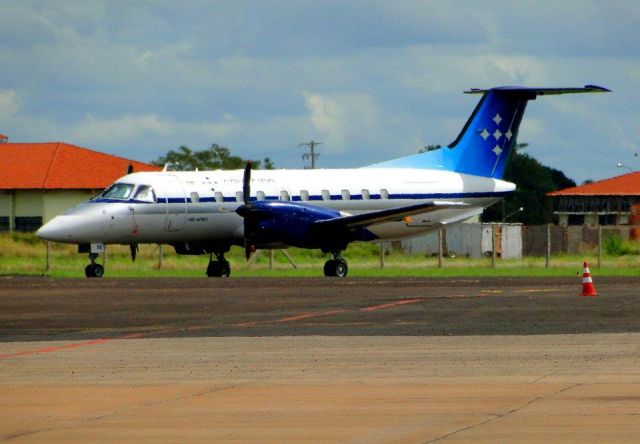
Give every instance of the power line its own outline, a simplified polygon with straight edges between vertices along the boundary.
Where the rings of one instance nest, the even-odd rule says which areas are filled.
[[[315,153],[315,146],[322,144],[322,142],[316,142],[312,140],[310,142],[306,143],[300,143],[299,146],[307,146],[311,149],[309,153],[305,153],[302,155],[302,159],[305,160],[311,160],[311,169],[315,169],[315,160],[319,157],[320,153]]]

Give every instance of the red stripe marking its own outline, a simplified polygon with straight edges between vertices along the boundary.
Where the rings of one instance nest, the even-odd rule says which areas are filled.
[[[415,299],[408,299],[379,305],[362,308],[359,310],[365,312],[370,312],[391,307],[403,305],[419,302],[423,300],[422,298],[417,298]]]
[[[279,323],[288,322],[315,317],[332,315],[344,312],[344,310],[335,310],[331,311],[314,313],[310,313],[298,315],[293,316],[280,319],[274,322]]]
[[[53,346],[32,350],[27,350],[13,353],[5,354],[0,355],[0,359],[34,354],[55,352],[70,349],[99,344],[106,342],[111,341],[111,339],[98,339],[79,343],[74,343],[57,346]]]
[[[256,321],[246,321],[248,322],[243,322],[235,324],[234,325],[234,326],[239,327],[244,327],[249,326],[256,325],[260,322]]]
[[[114,338],[103,338],[81,342],[66,344],[58,346],[52,346],[31,350],[27,350],[5,354],[0,354],[0,359],[4,359],[13,357],[44,353],[49,353],[95,345],[97,345],[116,340],[141,338],[146,335],[142,333],[137,333],[135,334],[130,334]]]
[[[104,338],[87,341],[47,347],[31,350],[27,350],[5,354],[0,354],[0,359],[43,353],[49,353],[101,344],[117,340],[142,338],[154,334],[171,333],[180,330],[176,328],[171,328],[155,332],[139,333],[134,333],[112,338]],[[341,309],[322,312],[308,313],[290,316],[273,321],[250,321],[233,324],[233,326],[240,327],[245,327],[262,324],[278,323],[282,323],[323,316],[329,316],[345,312],[346,310]],[[424,298],[416,298],[414,299],[408,299],[367,307],[359,309],[363,312],[368,312],[419,302]],[[189,331],[200,327],[190,327]]]

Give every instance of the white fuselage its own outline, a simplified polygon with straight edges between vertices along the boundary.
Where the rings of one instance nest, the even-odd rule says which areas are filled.
[[[116,181],[118,192],[107,193],[74,208],[55,218],[39,230],[38,235],[49,240],[72,243],[128,244],[133,243],[222,242],[239,245],[243,242],[243,219],[235,211],[243,202],[242,190],[243,170],[217,170],[194,172],[145,172],[130,174]],[[458,222],[478,213],[484,208],[514,190],[516,185],[501,180],[438,170],[399,168],[361,168],[355,169],[283,170],[256,170],[251,173],[251,198],[258,200],[289,200],[337,210],[349,214],[386,209],[433,201],[461,202],[467,205],[440,210],[372,226],[368,228],[378,239],[397,239],[423,233],[451,223]]]

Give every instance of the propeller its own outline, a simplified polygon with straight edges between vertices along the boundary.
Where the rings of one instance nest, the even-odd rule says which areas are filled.
[[[249,260],[252,252],[255,251],[255,247],[251,244],[250,236],[252,229],[253,222],[251,219],[251,214],[254,207],[251,202],[250,195],[250,191],[251,171],[252,163],[249,159],[245,167],[243,178],[243,196],[244,204],[235,211],[244,218],[244,236],[245,256],[247,261]]]
[[[250,194],[250,189],[251,173],[252,163],[249,159],[245,167],[243,178],[243,195],[245,206],[251,207]]]
[[[139,252],[139,247],[137,243],[131,243],[130,246],[131,257],[133,262],[135,262],[136,257],[138,250]]]

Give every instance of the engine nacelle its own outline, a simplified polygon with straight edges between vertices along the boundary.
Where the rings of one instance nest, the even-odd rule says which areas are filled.
[[[279,243],[304,248],[320,248],[328,243],[327,235],[313,226],[315,221],[331,219],[341,216],[338,211],[319,207],[303,203],[275,201],[259,201],[253,202],[250,209],[242,207],[238,211],[245,219],[245,236],[255,245],[259,246],[272,243]],[[335,239],[339,244],[343,244],[342,240]],[[334,243],[331,238],[329,243]]]

